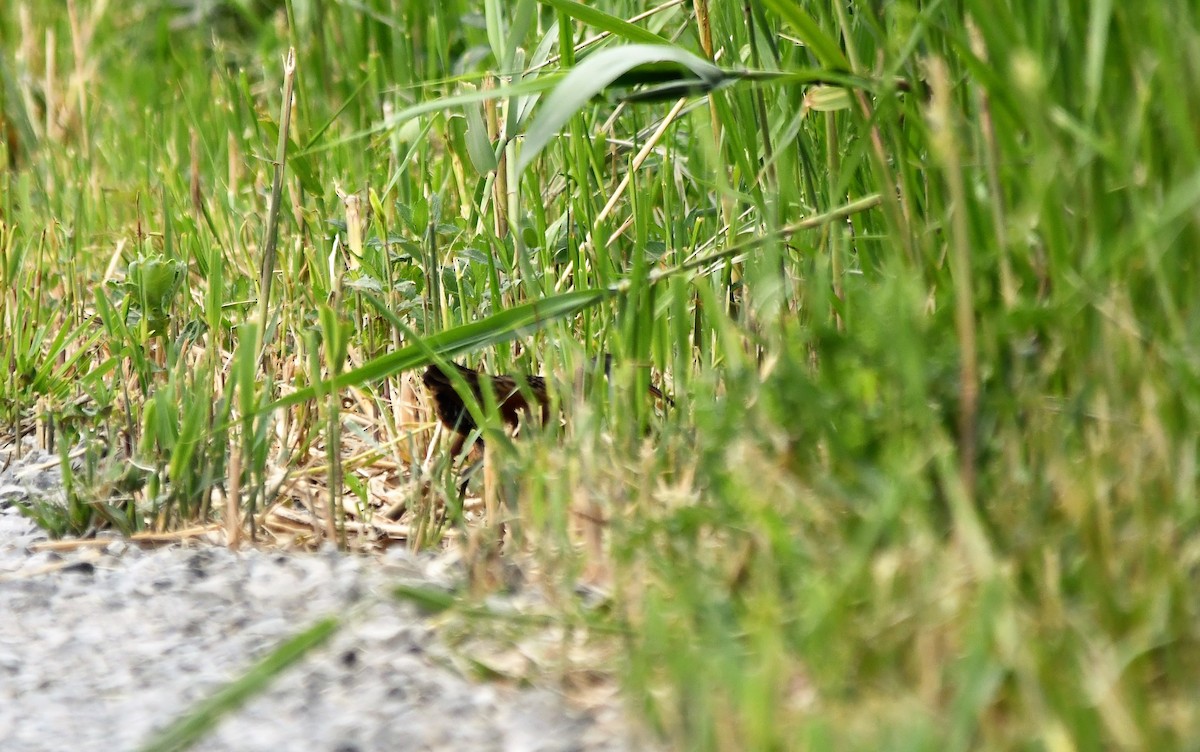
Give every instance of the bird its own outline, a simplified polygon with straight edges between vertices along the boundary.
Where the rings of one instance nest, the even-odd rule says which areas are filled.
[[[522,421],[537,416],[543,425],[550,419],[550,402],[545,378],[541,376],[492,375],[450,361],[449,367],[462,378],[479,404],[485,404],[484,389],[489,388],[494,396],[502,420],[509,429],[515,431]],[[432,399],[438,419],[455,437],[451,450],[452,456],[459,456],[467,438],[478,426],[456,389],[449,373],[438,365],[429,365],[421,378]],[[668,405],[674,405],[673,400],[652,384],[648,392]],[[483,451],[483,437],[477,437],[473,450]],[[611,355],[604,358],[605,374],[609,373],[611,366]]]
[[[485,404],[484,389],[489,388],[494,396],[503,422],[512,431],[520,424],[522,414],[532,417],[536,406],[543,424],[549,419],[549,398],[544,377],[538,376],[492,375],[452,362],[448,365],[462,378],[479,404]],[[477,424],[456,390],[451,376],[438,365],[429,365],[423,374],[422,381],[432,397],[438,420],[456,436],[451,449],[452,454],[457,457],[469,435],[477,428]],[[479,436],[474,447],[482,449],[484,440]],[[529,396],[535,404],[530,405]]]

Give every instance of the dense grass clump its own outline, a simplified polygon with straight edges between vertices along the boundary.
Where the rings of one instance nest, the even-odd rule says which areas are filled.
[[[865,748],[1179,748],[1200,734],[1200,607],[1193,584],[1200,561],[1200,273],[1200,28],[1192,2],[735,3],[409,2],[159,3],[7,4],[0,12],[0,368],[0,436],[29,436],[61,455],[70,480],[67,501],[28,510],[57,535],[114,526],[132,534],[218,526],[229,539],[469,547],[481,570],[491,564],[489,529],[507,519],[505,551],[561,595],[559,618],[622,646],[625,692],[656,733],[680,749]],[[490,452],[479,505],[429,443],[432,425],[413,370],[444,359],[547,376],[561,422],[509,438],[490,399],[470,405]],[[604,610],[584,612],[571,593],[580,578],[612,594]]]

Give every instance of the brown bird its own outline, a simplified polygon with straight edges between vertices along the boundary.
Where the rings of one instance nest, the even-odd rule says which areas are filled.
[[[522,414],[527,419],[537,413],[544,425],[550,418],[549,400],[545,379],[540,376],[491,375],[454,363],[450,363],[470,389],[479,404],[485,404],[483,393],[484,386],[490,386],[504,423],[511,429],[516,429],[522,420]],[[456,434],[451,451],[455,457],[459,454],[467,438],[476,428],[476,423],[457,392],[449,375],[436,365],[429,365],[423,375],[423,382],[433,399],[438,418],[446,428]],[[652,395],[670,405],[675,403],[652,384],[648,389]],[[611,356],[604,356],[605,373],[610,372]],[[476,448],[483,449],[483,439],[477,438]]]
[[[479,405],[486,404],[483,389],[489,385],[504,422],[510,429],[516,429],[523,415],[532,416],[536,405],[543,423],[549,419],[549,399],[544,378],[539,376],[517,377],[502,375],[491,375],[454,363],[450,363],[468,386]],[[469,434],[476,429],[477,424],[454,387],[451,377],[436,365],[430,365],[423,374],[423,382],[433,399],[438,418],[445,427],[456,434],[452,450],[453,455],[459,454]],[[482,448],[483,440],[479,438],[476,445]],[[531,405],[526,395],[533,398],[535,405]]]

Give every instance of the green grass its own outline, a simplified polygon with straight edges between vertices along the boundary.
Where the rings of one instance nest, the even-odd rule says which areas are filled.
[[[221,499],[234,495],[248,536],[274,503],[295,503],[294,480],[321,481],[311,511],[327,515],[321,534],[352,542],[380,505],[370,469],[386,459],[411,496],[400,518],[414,546],[451,545],[479,530],[456,509],[446,460],[424,493],[420,431],[397,410],[405,372],[438,357],[550,375],[567,422],[512,442],[485,420],[515,547],[531,555],[568,617],[623,641],[625,694],[658,734],[678,749],[811,749],[1189,748],[1200,731],[1200,610],[1194,582],[1200,559],[1200,273],[1200,25],[1192,3],[905,2],[883,3],[714,3],[704,24],[692,3],[665,4],[641,20],[641,2],[344,2],[228,3],[217,18],[189,26],[171,4],[149,1],[63,10],[13,2],[0,11],[0,260],[0,433],[41,431],[54,452],[84,451],[65,510],[29,510],[58,535],[109,525],[131,532],[232,520]],[[287,47],[296,47],[295,93],[275,225],[270,219]],[[581,618],[570,594],[580,576],[612,588],[611,609]],[[575,374],[604,352],[615,356],[613,376],[580,389]],[[258,308],[265,245],[274,233],[277,253],[268,305]],[[665,410],[646,393],[652,381],[676,399]],[[359,198],[348,212],[337,191]]]

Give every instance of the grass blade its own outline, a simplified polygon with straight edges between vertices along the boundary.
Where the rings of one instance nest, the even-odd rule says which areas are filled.
[[[279,674],[330,638],[341,625],[340,620],[330,616],[283,643],[263,659],[247,673],[195,707],[190,713],[173,723],[140,748],[140,752],[178,752],[188,749],[203,738],[224,716],[237,709],[250,698],[264,690]]]
[[[423,341],[373,359],[354,369],[316,386],[305,388],[263,407],[260,412],[301,403],[329,391],[372,381],[428,364],[430,351],[448,357],[500,343],[537,330],[552,322],[598,304],[611,296],[614,292],[605,290],[586,290],[560,294],[509,309],[480,320],[434,334]]]
[[[570,0],[542,0],[543,4],[550,6],[588,25],[632,42],[656,45],[670,44],[668,39],[622,19],[592,7]]]

